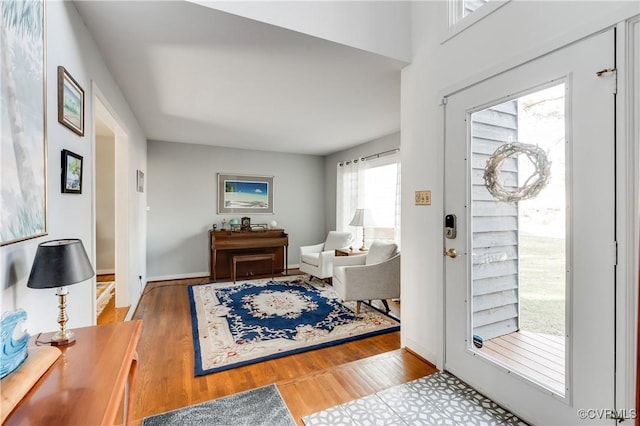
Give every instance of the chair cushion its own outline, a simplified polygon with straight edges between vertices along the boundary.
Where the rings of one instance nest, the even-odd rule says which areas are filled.
[[[325,242],[324,249],[322,250],[326,251],[333,250],[346,247],[350,244],[352,238],[351,233],[347,232],[330,231]]]
[[[320,253],[305,253],[307,254],[302,254],[301,259],[302,262],[317,267],[319,266],[319,257]]]
[[[397,254],[398,248],[397,244],[393,242],[388,242],[375,240],[372,243],[366,256],[366,260],[365,264],[369,265],[374,264],[380,263],[389,259]]]

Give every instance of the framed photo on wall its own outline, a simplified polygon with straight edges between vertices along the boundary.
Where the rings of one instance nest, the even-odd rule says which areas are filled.
[[[273,214],[273,176],[263,176],[241,175],[226,174],[218,173],[218,214],[232,214],[236,213],[255,214],[265,213],[266,214]]]
[[[68,150],[62,150],[62,178],[61,180],[62,184],[61,193],[67,193],[82,194],[82,181],[83,161],[83,157]]]
[[[58,121],[80,136],[84,136],[84,91],[76,81],[67,71],[63,66],[58,66]]]
[[[141,170],[137,170],[136,177],[136,188],[137,192],[142,193],[144,193],[144,174]]]
[[[2,173],[0,180],[0,246],[16,243],[29,239],[47,235],[47,182],[46,93],[46,61],[45,0],[28,2],[28,8],[20,1],[4,1],[2,5],[3,12],[0,16],[2,31],[2,51],[7,53],[0,62],[3,89],[0,93],[0,110],[2,114],[2,124],[0,128],[0,169]],[[16,14],[20,19],[11,19]]]

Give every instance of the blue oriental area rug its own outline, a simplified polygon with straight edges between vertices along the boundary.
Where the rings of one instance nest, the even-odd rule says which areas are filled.
[[[355,302],[341,303],[330,286],[316,287],[304,281],[302,276],[270,280],[257,280],[241,283],[214,283],[189,287],[195,359],[195,375],[199,376],[257,362],[376,335],[399,330],[399,321],[363,303],[360,315],[355,315]]]

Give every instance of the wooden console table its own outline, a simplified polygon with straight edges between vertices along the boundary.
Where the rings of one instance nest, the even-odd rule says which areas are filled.
[[[125,424],[129,424],[137,369],[137,358],[136,347],[142,330],[142,321],[138,320],[73,329],[76,339],[75,343],[58,347],[63,353],[42,376],[18,404],[3,425],[112,425],[116,423],[116,417],[123,395],[127,394],[125,405]],[[50,335],[43,334],[39,337],[39,341],[46,341]]]
[[[267,230],[243,231],[209,231],[210,237],[210,277],[212,281],[223,278],[228,279],[234,278],[234,271],[233,256],[272,254],[274,259],[266,257],[256,257],[256,261],[237,263],[237,275],[241,277],[261,274],[288,273],[288,235],[281,229],[271,229]]]

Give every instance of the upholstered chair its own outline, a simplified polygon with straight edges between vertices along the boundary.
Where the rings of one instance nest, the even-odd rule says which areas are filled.
[[[371,245],[366,255],[337,257],[334,262],[332,285],[342,301],[356,301],[356,313],[360,314],[361,300],[381,300],[385,306],[386,312],[390,312],[387,300],[400,298],[400,253],[396,244],[392,242],[385,242],[376,240]]]
[[[325,242],[309,246],[300,246],[300,264],[299,268],[301,272],[309,274],[312,277],[316,277],[322,280],[332,277],[333,269],[333,263],[335,256],[335,249],[344,249],[349,247],[352,241],[352,234],[349,232],[330,231]]]

